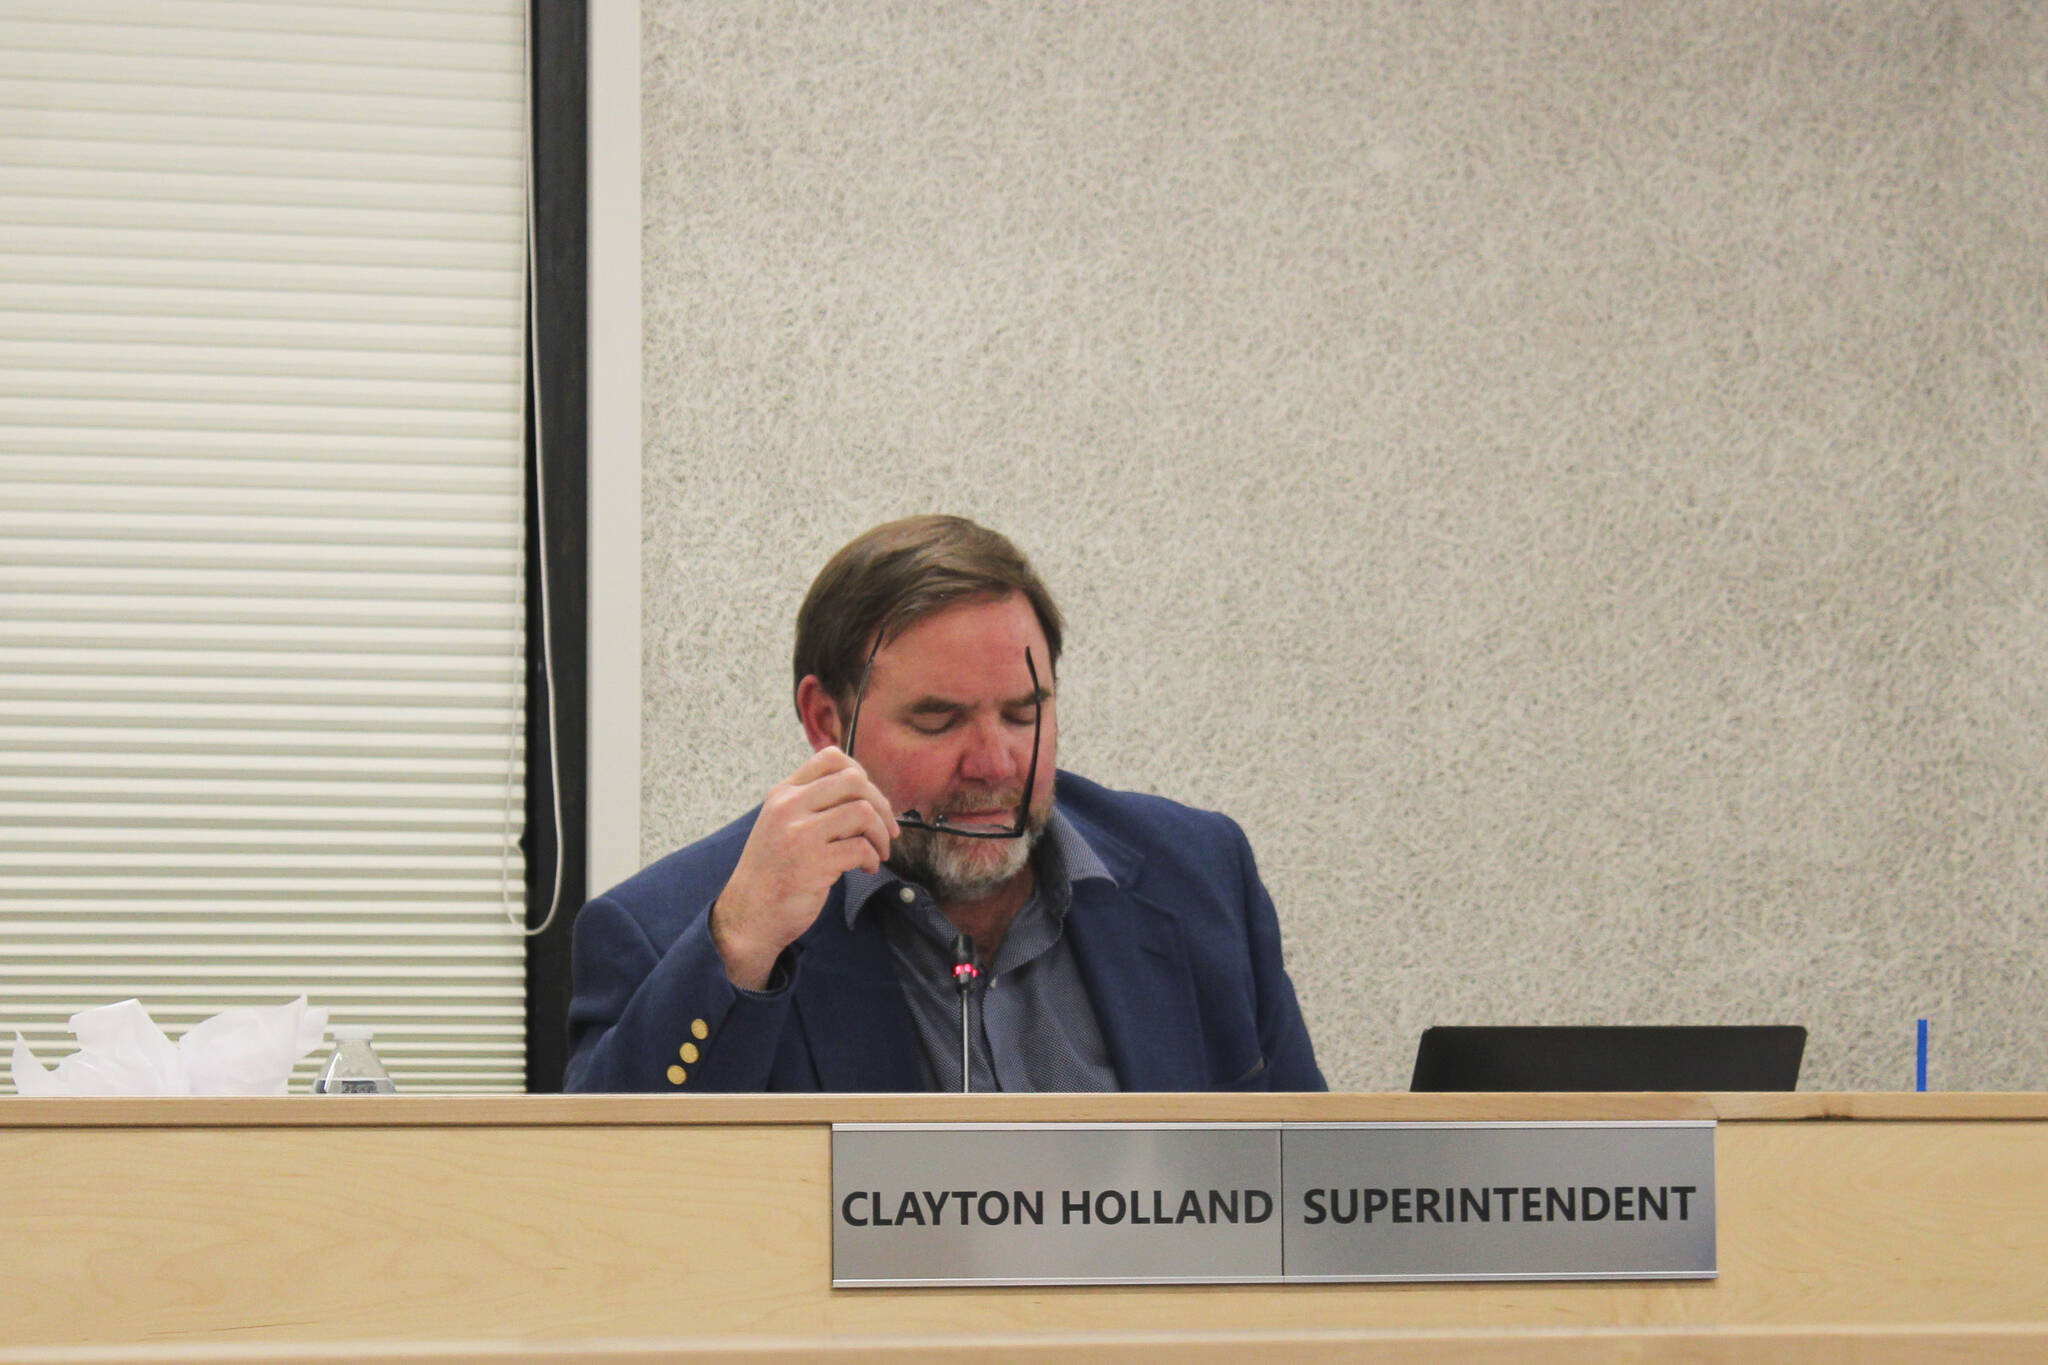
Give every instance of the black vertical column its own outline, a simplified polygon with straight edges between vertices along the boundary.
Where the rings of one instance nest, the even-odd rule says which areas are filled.
[[[525,837],[529,928],[541,925],[554,898],[557,863],[562,871],[559,905],[549,929],[527,941],[527,1090],[560,1092],[565,1062],[571,923],[586,894],[588,521],[587,376],[587,59],[587,0],[531,0],[535,287],[528,320],[539,359],[529,352],[529,390],[537,400],[527,419],[527,820]],[[547,572],[547,630],[543,629],[542,565]],[[548,708],[548,673],[552,674],[554,708]],[[554,808],[559,781],[560,820]]]

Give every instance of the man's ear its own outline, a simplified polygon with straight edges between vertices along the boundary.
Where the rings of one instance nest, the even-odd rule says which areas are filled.
[[[799,683],[796,696],[797,711],[806,737],[816,751],[842,742],[843,723],[838,706],[816,675],[807,675]]]

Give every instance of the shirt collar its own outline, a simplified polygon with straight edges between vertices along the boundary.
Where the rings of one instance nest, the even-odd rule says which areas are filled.
[[[1046,832],[1060,865],[1064,867],[1069,887],[1084,880],[1099,879],[1114,882],[1114,878],[1100,857],[1082,834],[1055,805],[1048,819]],[[894,886],[911,885],[885,865],[878,873],[856,868],[845,874],[845,920],[849,929],[853,928],[862,909],[877,893]]]

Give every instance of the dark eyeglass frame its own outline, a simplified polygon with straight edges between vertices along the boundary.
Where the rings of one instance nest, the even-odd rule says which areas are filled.
[[[1043,703],[1046,699],[1036,671],[1031,649],[1027,646],[1024,652],[1034,700],[1034,727],[1031,762],[1014,825],[1006,828],[970,827],[953,824],[944,817],[929,820],[914,809],[897,814],[898,827],[979,839],[1017,839],[1025,836],[1028,830],[1042,730]],[[860,714],[876,657],[882,644],[879,633],[863,670],[844,736],[843,753],[852,758]]]

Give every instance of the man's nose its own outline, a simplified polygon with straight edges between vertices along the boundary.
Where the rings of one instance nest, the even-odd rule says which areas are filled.
[[[984,783],[1008,782],[1019,776],[1029,757],[1015,752],[1013,737],[999,717],[970,726],[960,761],[960,775],[966,780]]]

